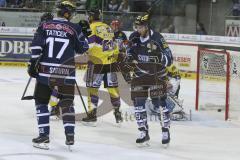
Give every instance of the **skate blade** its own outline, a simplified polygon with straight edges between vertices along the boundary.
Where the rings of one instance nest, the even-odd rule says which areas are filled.
[[[141,148],[148,147],[150,146],[149,141],[145,141],[147,142],[139,143],[138,142],[137,147]]]
[[[97,122],[86,122],[82,121],[81,123],[85,126],[94,127],[98,126],[97,125]]]
[[[166,144],[161,144],[164,146],[162,147],[166,149],[169,148],[170,144],[168,143]]]
[[[70,152],[72,152],[73,151],[72,146],[73,145],[67,145],[69,153]]]
[[[120,122],[116,123],[116,126],[119,128],[123,127],[122,126],[122,124],[123,123]]]
[[[33,147],[46,150],[49,150],[49,144],[47,143],[39,143],[41,144],[37,143],[33,143]]]

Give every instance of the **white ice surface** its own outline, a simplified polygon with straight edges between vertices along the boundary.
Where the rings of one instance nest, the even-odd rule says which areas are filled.
[[[51,145],[48,151],[37,149],[32,147],[31,139],[37,136],[37,124],[35,116],[35,109],[33,101],[21,101],[20,99],[28,78],[25,68],[6,68],[2,67],[0,70],[0,127],[0,160],[76,160],[132,160],[223,160],[240,160],[240,125],[239,121],[224,121],[223,111],[210,114],[206,111],[194,112],[195,98],[195,82],[192,80],[183,80],[180,94],[183,99],[186,112],[191,108],[193,115],[193,121],[173,122],[171,126],[171,143],[169,149],[164,149],[161,144],[161,130],[160,125],[156,122],[149,122],[151,142],[151,146],[147,148],[140,148],[136,147],[135,142],[137,135],[137,126],[135,121],[125,121],[121,128],[115,126],[113,114],[111,113],[99,118],[97,127],[87,127],[77,122],[76,127],[76,143],[72,152],[68,152],[67,148],[64,144],[65,138],[62,123],[61,121],[51,121]],[[123,106],[123,110],[129,107]]]

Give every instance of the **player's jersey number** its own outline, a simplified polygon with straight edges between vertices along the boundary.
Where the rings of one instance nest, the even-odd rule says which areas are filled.
[[[114,44],[113,40],[103,40],[103,41],[102,45],[103,43],[102,47],[103,45],[103,51],[109,51],[114,50]]]
[[[58,59],[60,59],[64,53],[64,52],[67,47],[69,43],[69,39],[57,38],[52,37],[48,37],[46,40],[46,43],[49,44],[48,52],[48,56],[49,58],[53,58],[53,54],[54,46],[55,43],[61,43],[62,45],[56,57]]]

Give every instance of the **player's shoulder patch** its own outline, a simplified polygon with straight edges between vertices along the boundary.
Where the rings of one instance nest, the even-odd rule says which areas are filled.
[[[157,40],[158,38],[162,44],[164,49],[169,47],[167,43],[162,34],[158,32],[153,32],[156,34],[154,34]]]

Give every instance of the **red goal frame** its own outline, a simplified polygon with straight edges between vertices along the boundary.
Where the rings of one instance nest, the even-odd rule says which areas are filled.
[[[226,91],[225,100],[226,98],[225,105],[225,120],[228,120],[229,118],[229,103],[230,87],[229,89],[230,83],[230,54],[228,52],[224,51],[218,51],[199,47],[198,50],[197,57],[197,61],[196,78],[196,94],[195,109],[198,110],[199,110],[199,92],[200,82],[199,84],[200,78],[200,56],[202,52],[203,51],[208,52],[210,54],[225,54],[227,59],[226,62]]]

